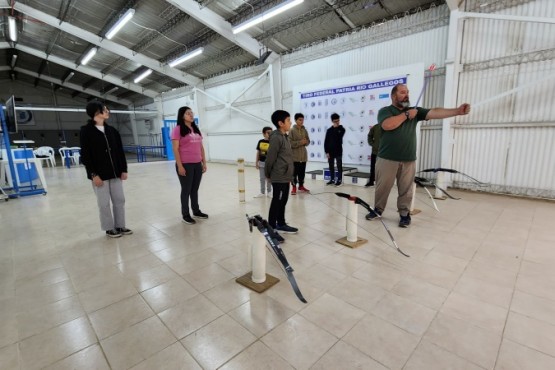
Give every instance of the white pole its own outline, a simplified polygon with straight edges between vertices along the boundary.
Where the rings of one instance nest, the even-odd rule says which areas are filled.
[[[251,254],[252,276],[252,282],[259,284],[266,282],[266,254],[265,245],[266,241],[262,233],[258,232],[258,229],[255,229],[253,233],[251,249],[252,250]]]
[[[242,203],[246,202],[245,201],[245,186],[244,167],[245,169],[244,163],[244,159],[239,157],[237,161],[238,165],[238,183],[239,201]]]
[[[357,231],[358,227],[357,212],[357,206],[353,201],[349,201],[348,211],[347,218],[347,241],[352,242],[357,242],[358,238]]]

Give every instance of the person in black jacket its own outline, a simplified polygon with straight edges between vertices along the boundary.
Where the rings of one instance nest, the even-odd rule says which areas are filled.
[[[116,238],[124,235],[133,234],[131,230],[126,228],[124,207],[125,203],[122,181],[127,179],[127,164],[120,135],[116,129],[106,123],[110,113],[107,107],[99,101],[91,101],[86,108],[87,114],[90,118],[85,125],[81,127],[80,135],[81,149],[81,160],[86,168],[87,178],[91,180],[93,189],[96,195],[100,214],[101,229],[106,231],[108,237]],[[112,209],[109,205],[112,201]]]
[[[330,173],[330,181],[325,184],[327,185],[334,185],[338,187],[342,185],[342,151],[343,137],[345,133],[345,128],[340,123],[340,117],[336,112],[331,115],[332,126],[327,129],[324,144],[324,148],[328,161]],[[335,177],[334,158],[337,163],[338,173],[337,180],[335,181]]]

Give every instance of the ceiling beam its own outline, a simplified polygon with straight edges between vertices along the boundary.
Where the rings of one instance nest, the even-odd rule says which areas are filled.
[[[14,70],[19,73],[21,73],[45,81],[68,88],[80,93],[84,93],[104,99],[119,103],[119,104],[130,105],[134,104],[131,101],[123,99],[118,99],[118,97],[113,95],[104,95],[97,91],[89,89],[84,89],[79,85],[68,82],[69,83],[60,83],[60,80],[58,79],[43,75],[39,75],[38,73],[18,67],[17,66]]]
[[[195,86],[201,83],[200,79],[174,68],[172,68],[167,65],[163,65],[157,60],[135,52],[128,48],[109,40],[105,39],[100,36],[63,21],[57,18],[21,3],[22,2],[15,2],[14,9],[37,20],[70,34],[113,53],[133,61],[160,73],[173,78],[178,81]]]
[[[101,74],[101,72],[89,67],[81,65],[76,66],[74,62],[52,55],[48,55],[42,51],[38,50],[17,43],[14,48],[20,51],[34,56],[39,58],[48,60],[56,64],[66,67],[70,69],[101,80],[146,96],[152,98],[154,98],[160,95],[157,91],[146,89],[140,85],[128,82],[125,82],[121,79],[108,75]],[[0,49],[8,49],[12,47],[6,42],[0,42]]]
[[[259,57],[260,45],[258,41],[246,33],[242,32],[238,34],[233,34],[231,24],[222,17],[208,8],[207,7],[199,8],[199,3],[193,0],[167,0],[165,1],[181,10],[221,35],[225,38],[241,47],[257,58]],[[278,57],[274,52],[267,61],[270,63]]]

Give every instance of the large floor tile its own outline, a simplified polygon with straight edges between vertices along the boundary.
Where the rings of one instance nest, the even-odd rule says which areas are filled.
[[[49,370],[72,370],[76,369],[83,370],[111,370],[104,355],[98,343],[93,345],[73,354],[68,357],[44,369]]]
[[[176,342],[176,338],[170,333],[157,316],[155,316],[132,326],[100,342],[104,352],[112,369],[115,370],[126,369],[143,361],[163,349]]]
[[[555,357],[555,325],[531,318],[514,312],[510,312],[507,322],[507,326],[505,332],[505,338],[518,343]]]
[[[510,340],[505,339],[502,343],[495,369],[496,370],[524,370],[528,369],[541,370],[548,370],[555,369],[555,357],[550,356],[525,346],[521,345]]]
[[[276,369],[285,370],[293,370],[295,369],[274,352],[261,342],[257,341],[228,362],[219,369],[224,370],[272,370]]]
[[[146,301],[152,308],[156,312],[158,313],[176,305],[198,294],[198,291],[195,289],[181,277],[177,277],[155,287],[142,292],[141,294]]]
[[[345,369],[376,370],[387,370],[388,368],[366,355],[352,346],[342,341],[338,341],[313,367],[312,365],[311,370],[322,370]]]
[[[461,370],[482,370],[484,369],[452,353],[425,340],[422,340],[408,361],[403,370],[425,370],[438,369]]]
[[[74,320],[51,329],[41,334],[26,339],[20,342],[19,346],[21,359],[21,365],[23,369],[39,369],[52,364],[97,342],[97,340],[93,330],[85,316]]]
[[[420,337],[410,333],[386,321],[369,313],[365,318],[358,323],[343,339],[345,342],[358,349],[375,360],[391,369],[401,369],[420,340]]]
[[[245,329],[235,321],[225,314],[213,322],[194,333],[181,340],[183,344],[204,369],[216,369],[233,357],[241,352],[256,340],[255,336]]]
[[[160,370],[203,370],[200,366],[179,341],[168,347],[146,359],[146,360],[131,368],[133,370],[149,370],[153,369]]]
[[[300,316],[295,315],[263,337],[262,342],[283,358],[296,369],[308,369],[337,342],[337,338]]]

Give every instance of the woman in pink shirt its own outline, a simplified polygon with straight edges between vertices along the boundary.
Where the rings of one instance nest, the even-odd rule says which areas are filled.
[[[189,199],[190,199],[194,217],[202,219],[207,219],[208,215],[202,212],[199,207],[198,200],[198,191],[203,173],[207,170],[204,149],[202,143],[202,135],[197,125],[195,124],[193,111],[188,107],[182,107],[178,109],[177,120],[177,125],[172,131],[171,135],[173,152],[176,162],[176,168],[181,187],[181,196],[182,222],[189,224],[195,224],[196,222],[191,216],[189,209]]]

